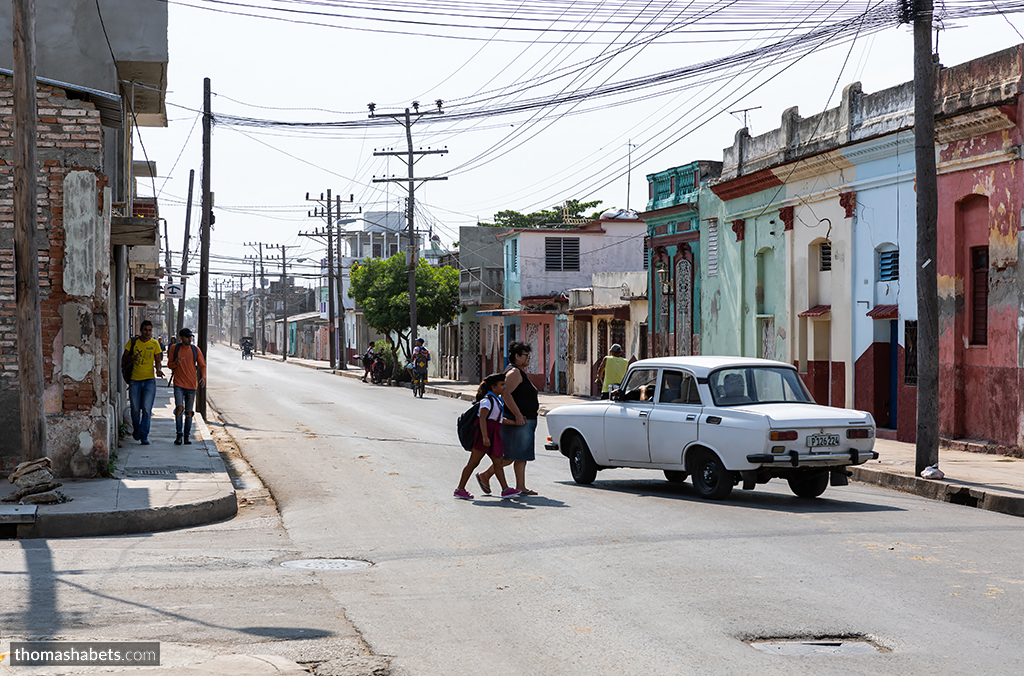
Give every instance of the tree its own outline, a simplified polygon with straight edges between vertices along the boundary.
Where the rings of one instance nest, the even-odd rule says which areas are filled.
[[[525,228],[541,226],[550,226],[559,227],[567,224],[567,219],[581,218],[583,213],[600,205],[602,201],[581,202],[574,199],[570,199],[560,206],[555,206],[548,210],[537,211],[527,215],[513,210],[504,210],[493,215],[494,223],[477,223],[481,226],[500,226],[514,228]],[[600,217],[600,211],[594,211],[589,218],[593,220]]]
[[[404,253],[399,253],[387,259],[368,259],[355,264],[351,267],[349,294],[360,307],[369,326],[390,339],[393,333],[398,340],[393,341],[393,354],[401,347],[407,360],[411,360],[409,296],[408,291],[408,270]],[[459,270],[448,266],[434,268],[421,258],[418,262],[416,273],[417,320],[420,326],[433,326],[453,319],[458,306],[459,288]]]

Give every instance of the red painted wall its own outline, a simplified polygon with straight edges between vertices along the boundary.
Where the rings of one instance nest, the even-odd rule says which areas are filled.
[[[1017,241],[1022,206],[1021,161],[1011,160],[968,170],[939,174],[938,251],[937,265],[940,293],[939,320],[940,346],[939,419],[941,436],[957,439],[974,439],[1017,446],[1022,399],[1019,385],[1021,377],[1017,365],[1018,341]],[[981,155],[1004,152],[1021,143],[1022,106],[1016,105],[999,108],[1017,126],[940,146],[940,162],[962,161]],[[971,271],[971,247],[988,246],[987,344],[971,344],[972,330],[973,281]]]

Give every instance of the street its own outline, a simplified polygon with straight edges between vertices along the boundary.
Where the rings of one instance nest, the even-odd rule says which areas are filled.
[[[831,489],[818,501],[798,501],[780,481],[716,504],[697,499],[690,485],[671,486],[658,473],[627,470],[604,471],[590,488],[573,484],[564,457],[541,450],[528,470],[528,482],[541,496],[508,501],[478,495],[472,504],[450,497],[466,455],[455,438],[455,421],[467,403],[430,395],[416,401],[406,389],[378,387],[288,364],[259,360],[242,363],[235,352],[217,348],[211,352],[212,398],[245,455],[275,497],[290,538],[306,558],[362,558],[376,564],[368,569],[316,574],[376,654],[391,655],[395,674],[432,674],[464,672],[569,674],[772,673],[1014,673],[1024,667],[1017,629],[1024,619],[1021,520],[857,484]],[[857,656],[782,657],[754,651],[743,638],[865,636],[889,652]],[[539,449],[546,433],[542,419],[538,432]]]
[[[153,535],[0,542],[5,604],[0,616],[3,636],[162,641],[164,665],[230,652],[282,656],[326,673],[390,673],[404,676],[465,673],[616,674],[1001,674],[1022,672],[1024,653],[1017,632],[1024,619],[1024,525],[1019,518],[943,503],[860,484],[830,489],[817,501],[800,501],[779,481],[715,504],[698,499],[689,483],[671,486],[659,473],[630,470],[602,471],[593,487],[575,485],[563,456],[541,450],[528,470],[528,483],[541,496],[512,500],[479,496],[470,503],[451,498],[466,455],[455,439],[455,420],[467,403],[430,394],[417,401],[407,389],[380,387],[290,364],[258,359],[242,362],[237,352],[217,345],[210,352],[210,403],[273,498],[253,478],[239,477],[240,515],[229,522]],[[789,656],[756,651],[745,640],[782,637],[867,639],[878,647],[869,654]],[[281,567],[286,560],[337,558],[371,561],[368,569],[308,570]],[[210,414],[223,453],[232,445]],[[547,433],[541,419],[538,449]]]

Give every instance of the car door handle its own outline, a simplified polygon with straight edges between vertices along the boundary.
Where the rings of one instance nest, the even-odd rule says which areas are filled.
[[[638,414],[639,417],[646,417],[648,416],[648,412],[646,411],[640,411]]]
[[[714,424],[716,425],[722,423],[722,418],[718,416],[708,416],[705,421],[709,424]]]
[[[694,421],[696,418],[696,416],[694,415],[688,415],[686,418],[687,421]]]

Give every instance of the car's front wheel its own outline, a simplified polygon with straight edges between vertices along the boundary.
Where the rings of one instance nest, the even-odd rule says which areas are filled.
[[[685,471],[669,470],[664,470],[665,477],[669,482],[676,483],[682,483],[688,478],[689,474]]]
[[[815,498],[821,495],[827,488],[829,481],[829,471],[822,471],[812,474],[802,474],[788,477],[788,481],[791,491],[797,496],[803,498]]]
[[[691,466],[693,484],[701,498],[712,500],[718,500],[726,498],[730,493],[734,485],[732,472],[726,469],[723,463],[714,452],[705,450],[698,453]]]
[[[584,440],[579,435],[574,435],[569,442],[570,460],[571,473],[575,482],[580,484],[587,485],[591,484],[596,478],[598,468]]]

